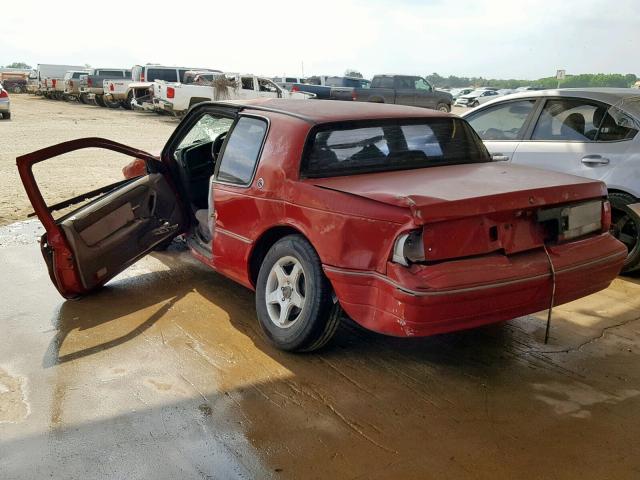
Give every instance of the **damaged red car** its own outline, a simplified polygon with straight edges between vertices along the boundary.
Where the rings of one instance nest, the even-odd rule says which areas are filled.
[[[159,157],[103,139],[87,138],[64,143],[18,157],[18,168],[30,200],[46,231],[40,244],[54,284],[65,298],[89,294],[159,245],[183,234],[194,256],[217,271],[255,292],[257,318],[268,338],[280,349],[298,351],[318,349],[331,339],[343,312],[367,329],[393,336],[424,336],[504,321],[583,297],[607,287],[622,268],[627,249],[608,233],[611,215],[603,182],[492,161],[484,145],[465,120],[452,115],[418,108],[367,103],[273,99],[243,102],[203,103],[192,109],[174,132]],[[32,165],[63,153],[90,147],[108,149],[129,155],[145,168],[128,168],[129,179],[94,192],[95,199],[55,221],[34,180]]]

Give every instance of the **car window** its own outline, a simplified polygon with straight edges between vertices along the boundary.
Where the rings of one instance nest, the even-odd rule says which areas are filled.
[[[595,140],[599,125],[606,111],[605,107],[588,100],[582,99],[564,98],[547,100],[532,134],[532,140],[563,141],[591,141]]]
[[[216,178],[219,181],[242,185],[246,185],[250,182],[259,157],[260,152],[267,128],[267,124],[264,120],[248,117],[241,117],[233,129],[227,142],[223,152]]]
[[[74,72],[72,76],[73,79],[78,79],[83,75],[88,75],[88,72]]]
[[[464,120],[457,118],[434,118],[414,120],[380,120],[377,125],[362,125],[357,122],[349,122],[345,124],[321,126],[318,130],[306,151],[301,173],[308,177],[325,177],[393,170],[404,170],[442,165],[483,162],[490,161],[489,155],[478,137]]]
[[[469,123],[483,140],[515,140],[520,138],[525,123],[533,108],[535,100],[525,100],[523,101],[511,102],[494,106],[479,112],[468,119]]]
[[[394,82],[393,77],[380,77],[378,80],[380,89],[381,88],[393,88],[394,86]]]
[[[431,86],[423,79],[419,78],[415,80],[414,85],[416,90],[422,90],[429,91],[431,90]]]
[[[625,98],[610,107],[603,116],[602,121],[596,118],[593,123],[600,126],[595,140],[601,142],[627,140],[634,138],[640,129],[640,122],[638,119],[640,111],[640,97],[634,96]],[[597,116],[603,113],[604,109],[599,109],[595,115]]]
[[[259,87],[259,91],[264,92],[278,93],[279,89],[274,83],[267,79],[261,78],[259,78],[258,81]]]
[[[147,75],[145,79],[148,82],[153,82],[159,80],[163,80],[169,82],[175,82],[179,81],[177,74],[177,70],[173,69],[167,69],[149,68],[147,71]]]
[[[241,77],[241,88],[245,90],[254,90],[254,88],[253,77]]]
[[[234,120],[230,118],[205,114],[198,121],[184,137],[178,145],[177,150],[181,150],[199,143],[203,143],[212,142],[222,134],[228,132]]]

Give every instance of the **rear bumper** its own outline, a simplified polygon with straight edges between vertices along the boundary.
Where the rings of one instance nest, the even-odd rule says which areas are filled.
[[[0,112],[3,113],[9,113],[10,111],[10,100],[6,99],[8,100],[0,100]]]
[[[447,262],[429,266],[414,265],[409,268],[388,262],[387,276],[369,271],[356,271],[324,266],[325,271],[333,286],[341,305],[352,319],[371,330],[392,336],[424,336],[466,329],[507,320],[546,309],[550,306],[552,283],[549,262],[543,249],[507,256],[498,254]],[[607,233],[598,236],[548,248],[556,273],[555,305],[569,302],[606,288],[621,270],[627,252],[624,246]]]

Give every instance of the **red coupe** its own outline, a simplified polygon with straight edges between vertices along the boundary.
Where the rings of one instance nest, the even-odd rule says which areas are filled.
[[[467,122],[453,115],[418,108],[366,103],[272,99],[243,102],[203,103],[192,109],[174,132],[159,157],[103,139],[85,137],[18,157],[19,172],[35,211],[46,230],[41,247],[54,284],[67,299],[92,292],[153,249],[183,234],[194,256],[217,271],[255,291],[257,317],[265,333],[276,346],[286,350],[312,350],[323,346],[336,330],[342,310],[365,328],[393,336],[422,336],[468,328],[511,319],[579,298],[607,287],[622,268],[627,249],[609,234],[610,213],[606,187],[602,182],[551,172],[494,162]],[[143,170],[130,165],[127,180],[90,193],[97,198],[55,221],[51,211],[74,202],[47,206],[32,175],[32,165],[63,153],[90,147],[115,150],[144,162]]]

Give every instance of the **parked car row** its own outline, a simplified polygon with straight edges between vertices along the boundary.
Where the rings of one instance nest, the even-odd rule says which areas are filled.
[[[314,93],[318,99],[325,99],[392,104],[423,107],[450,113],[453,101],[453,97],[450,93],[436,89],[423,77],[406,75],[376,75],[370,80],[351,77],[311,77],[306,83],[286,82],[280,84],[294,91]],[[292,78],[285,78],[285,80],[301,80]]]

